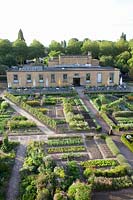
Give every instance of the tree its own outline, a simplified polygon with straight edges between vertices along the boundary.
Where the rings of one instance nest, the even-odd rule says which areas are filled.
[[[56,57],[57,57],[62,53],[59,51],[52,50],[53,51],[49,51],[51,52],[47,55],[51,58]]]
[[[123,31],[120,37],[120,40],[122,40],[126,41],[126,34],[124,34]]]
[[[6,75],[6,70],[9,68],[5,65],[1,65],[0,63],[0,75]]]
[[[6,54],[10,54],[12,51],[12,46],[10,41],[6,39],[0,39],[0,56],[6,56]]]
[[[100,65],[103,66],[114,66],[114,60],[112,56],[104,56],[104,55],[100,57]]]
[[[128,64],[127,63],[130,57],[130,53],[128,51],[124,51],[126,52],[123,52],[119,55],[116,57],[115,65],[120,69],[122,69],[120,70],[124,73],[127,73],[129,69],[128,68]]]
[[[63,48],[61,44],[58,42],[54,40],[52,40],[49,46],[49,52],[52,51],[58,51],[63,52]]]
[[[92,57],[97,58],[98,58],[99,52],[99,43],[95,41],[85,40],[81,49],[83,54],[88,54],[89,50],[92,54]]]
[[[39,42],[40,41],[34,40],[33,41],[30,45],[29,48],[29,58],[32,59],[36,58],[37,61],[39,57],[44,57],[45,55],[45,49],[44,45]]]
[[[79,39],[73,38],[68,41],[68,45],[66,49],[67,54],[73,55],[77,55],[81,54],[81,52],[82,42],[80,41],[77,40]]]
[[[129,68],[129,76],[132,80],[133,79],[133,66]]]
[[[66,41],[64,40],[62,42],[61,40],[61,45],[65,50],[66,46]]]
[[[25,41],[22,30],[20,29],[18,33],[18,40]]]
[[[116,56],[117,55],[118,55],[125,51],[128,51],[129,49],[129,43],[127,41],[123,40],[118,40],[120,41],[115,42],[114,46],[115,45]]]
[[[112,41],[101,41],[99,44],[100,50],[99,55],[102,56],[103,55],[108,56],[113,55],[114,51],[113,53],[114,49],[114,45]]]
[[[24,64],[25,59],[26,61],[27,56],[28,48],[25,42],[25,41],[20,40],[16,40],[13,44],[13,51],[15,58],[17,62],[17,63],[21,65]]]

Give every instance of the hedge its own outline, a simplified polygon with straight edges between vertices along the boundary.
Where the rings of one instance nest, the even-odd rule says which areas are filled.
[[[114,112],[113,115],[116,117],[133,117],[133,111],[116,111],[118,112]]]
[[[111,137],[107,136],[105,140],[106,140],[106,143],[109,148],[113,154],[115,156],[116,156],[117,159],[121,166],[122,165],[126,167],[129,168],[132,167],[130,165],[125,158],[120,152],[120,151],[117,147],[113,141]]]
[[[126,139],[126,135],[129,135],[127,134],[123,134],[122,133],[121,140],[130,150],[131,151],[133,152],[133,142],[131,143]],[[132,135],[133,135],[133,134],[132,133]]]
[[[100,114],[106,123],[113,128],[116,128],[116,126],[113,121],[109,118],[105,112],[100,112]]]
[[[110,177],[114,177],[125,176],[127,174],[127,170],[126,166],[123,166],[119,165],[113,168],[109,169],[102,170],[104,169],[89,168],[86,168],[84,172],[84,174],[86,177],[90,176],[91,172],[92,173],[96,174],[94,175],[98,177],[99,176]]]

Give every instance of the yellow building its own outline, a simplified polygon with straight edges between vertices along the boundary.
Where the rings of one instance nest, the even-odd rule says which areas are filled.
[[[13,67],[7,71],[7,77],[8,87],[14,88],[29,87],[51,87],[74,86],[91,86],[112,85],[119,84],[119,76],[120,72],[119,69],[111,67],[107,67],[93,66],[90,64],[71,64],[67,65],[62,65],[48,67],[42,66],[27,66],[27,65],[20,68],[21,67]]]
[[[67,56],[69,55],[62,56],[60,55],[59,57],[49,58],[48,65],[49,66],[54,66],[63,65],[78,64],[89,64],[93,66],[98,66],[99,64],[99,60],[95,59],[92,59],[92,56],[90,52],[88,52],[88,55],[79,55],[75,56],[77,55],[69,56],[71,55]]]

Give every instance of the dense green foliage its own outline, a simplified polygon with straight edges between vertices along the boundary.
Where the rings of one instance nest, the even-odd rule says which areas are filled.
[[[72,161],[67,163],[65,168],[63,167],[57,166],[52,157],[46,155],[44,150],[45,144],[41,142],[32,142],[32,143],[28,145],[27,152],[23,167],[21,170],[21,176],[20,195],[20,199],[24,200],[29,199],[34,199],[41,200],[39,199],[52,200],[58,200],[62,199],[67,200],[69,195],[71,196],[71,186],[73,182],[80,178],[80,169],[76,162]],[[85,183],[78,181],[77,190],[79,187],[79,192],[78,190],[76,194],[72,194],[84,200],[86,198],[82,198],[82,196],[86,195],[88,200],[89,199],[91,194],[91,187],[86,183]],[[84,192],[86,192],[86,194],[83,195]]]
[[[133,76],[133,57],[132,48],[133,50],[132,40],[128,41],[124,39],[126,38],[121,37],[118,41],[114,42],[114,41],[99,40],[93,41],[87,38],[86,38],[82,41],[80,41],[76,38],[71,38],[67,43],[65,40],[60,42],[53,40],[51,42],[48,47],[46,47],[41,43],[37,40],[33,40],[33,41],[28,47],[27,45],[24,38],[22,30],[20,28],[18,35],[18,37],[16,41],[12,42],[6,39],[0,39],[0,66],[5,65],[9,66],[17,64],[17,65],[21,64],[22,65],[26,59],[34,60],[38,65],[39,61],[40,63],[39,58],[44,58],[44,64],[47,64],[49,58],[51,58],[60,55],[80,55],[82,54],[87,56],[88,52],[92,52],[92,54],[93,58],[97,58],[100,60],[100,64],[104,66],[114,66],[119,68],[123,73],[127,73],[127,71],[132,78]]]

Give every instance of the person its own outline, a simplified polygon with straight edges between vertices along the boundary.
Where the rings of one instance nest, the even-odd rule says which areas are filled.
[[[113,133],[112,126],[110,126],[109,133],[109,135],[112,135]]]

